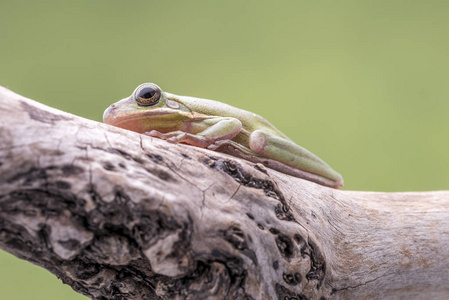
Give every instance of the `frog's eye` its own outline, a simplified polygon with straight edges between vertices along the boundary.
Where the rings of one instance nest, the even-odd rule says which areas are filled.
[[[139,105],[144,106],[152,106],[158,103],[160,99],[161,95],[161,90],[157,85],[153,84],[143,84],[137,88],[134,93],[135,100]]]

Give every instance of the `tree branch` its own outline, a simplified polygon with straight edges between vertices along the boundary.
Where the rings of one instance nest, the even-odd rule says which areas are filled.
[[[381,193],[342,191],[331,189],[277,172],[231,156],[184,145],[176,145],[68,114],[27,99],[4,88],[0,88],[0,248],[45,268],[59,277],[76,291],[95,299],[284,299],[436,299],[449,295],[449,192],[403,193]]]

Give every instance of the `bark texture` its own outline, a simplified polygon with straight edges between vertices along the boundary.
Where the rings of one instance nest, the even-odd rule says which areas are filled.
[[[20,96],[4,88],[0,88],[0,248],[49,270],[76,291],[95,299],[412,299],[447,299],[449,295],[449,192],[401,193],[382,193],[343,191],[331,189],[277,172],[228,155],[183,145],[176,145],[61,112]]]

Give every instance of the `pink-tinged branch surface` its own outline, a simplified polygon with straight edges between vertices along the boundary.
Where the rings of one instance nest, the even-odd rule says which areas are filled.
[[[277,172],[253,163],[220,153],[183,145],[177,145],[68,114],[28,99],[0,87],[0,248],[49,270],[78,292],[95,299],[287,299],[446,299],[449,295],[449,191],[413,193],[378,193],[335,190]]]

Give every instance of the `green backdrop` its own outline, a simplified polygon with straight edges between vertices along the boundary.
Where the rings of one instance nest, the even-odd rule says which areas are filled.
[[[449,122],[448,117],[449,97],[449,1],[192,1],[84,0],[70,1],[0,0],[0,84],[30,98],[77,115],[100,121],[104,109],[110,104],[130,94],[137,85],[143,82],[153,82],[172,93],[215,99],[262,115],[297,142],[322,158],[343,175],[346,183],[344,189],[383,191],[416,191],[449,189]],[[74,292],[49,273],[0,251],[0,299],[87,299]]]

